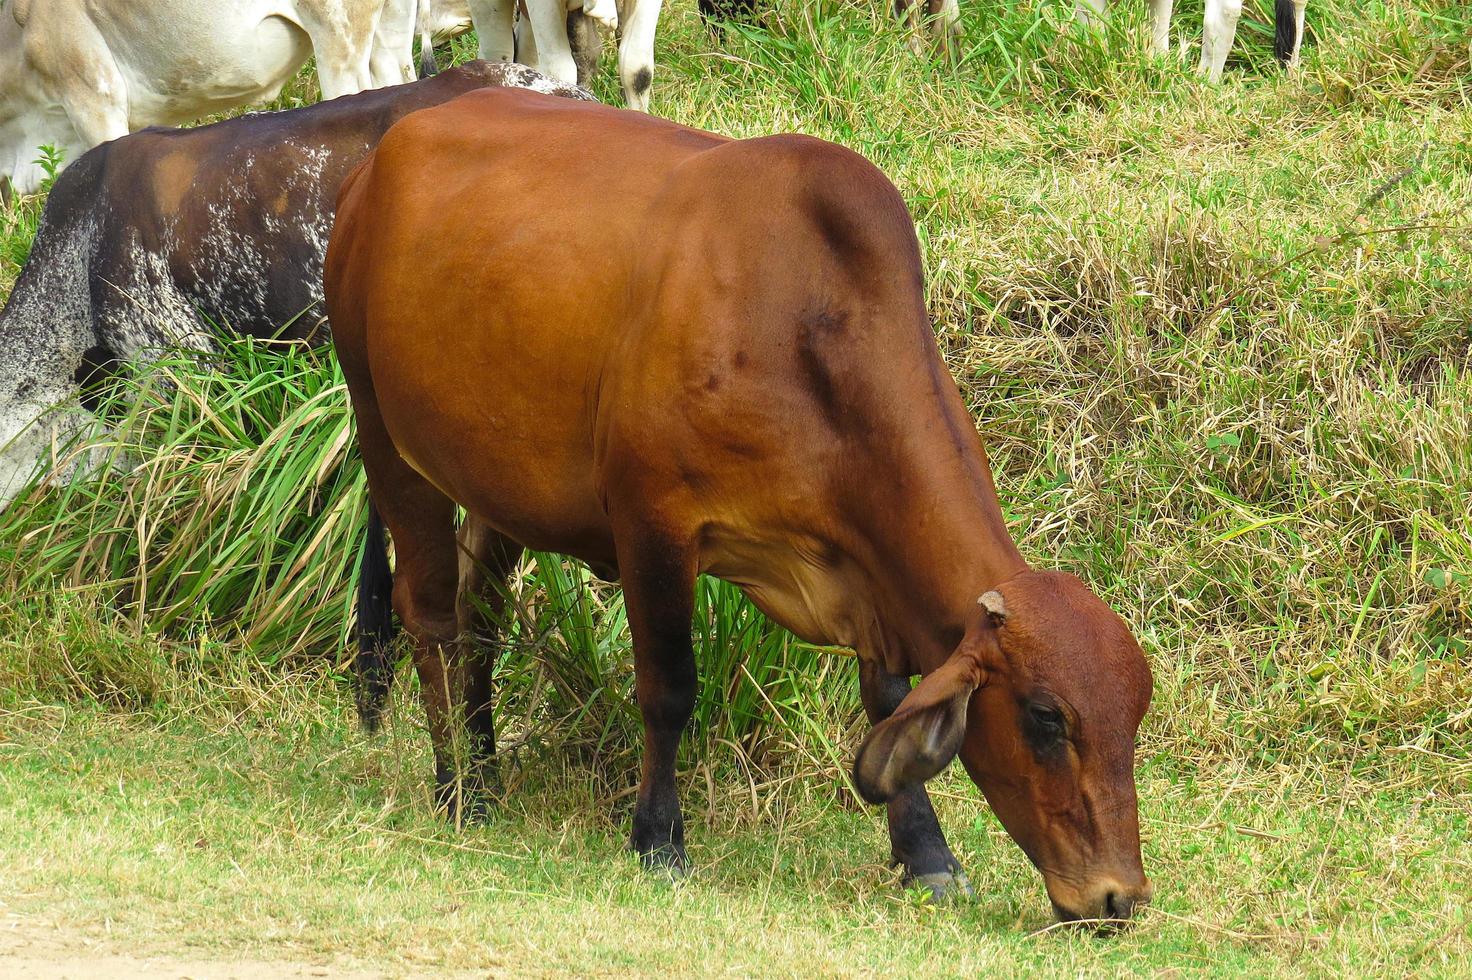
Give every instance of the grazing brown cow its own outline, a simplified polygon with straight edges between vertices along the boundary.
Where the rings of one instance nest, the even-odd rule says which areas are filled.
[[[939,889],[966,887],[922,785],[957,755],[1042,875],[1061,918],[1125,918],[1150,892],[1141,864],[1133,767],[1134,737],[1151,695],[1149,667],[1125,624],[1074,576],[1030,569],[1009,538],[975,426],[938,353],[923,300],[921,259],[911,219],[896,188],[864,158],[837,146],[795,134],[736,141],[638,114],[511,91],[480,91],[404,118],[344,185],[325,265],[325,300],[353,403],[372,496],[398,548],[393,603],[413,639],[444,806],[470,805],[491,776],[490,660],[455,641],[467,624],[457,613],[456,502],[474,517],[465,544],[484,574],[502,574],[525,547],[570,554],[623,584],[647,740],[631,844],[650,864],[684,865],[683,830],[674,777],[677,744],[697,693],[691,634],[694,579],[703,572],[737,584],[771,618],[812,643],[850,646],[860,654],[863,704],[876,725],[859,752],[853,777],[864,797],[888,802],[893,854],[909,876]],[[451,734],[462,709],[470,738],[470,765],[452,771]]]

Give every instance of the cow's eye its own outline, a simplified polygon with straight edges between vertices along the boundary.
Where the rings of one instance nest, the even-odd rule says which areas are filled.
[[[1050,705],[1039,703],[1033,703],[1028,707],[1034,721],[1041,727],[1062,729],[1064,723],[1062,713],[1056,708]]]
[[[1064,736],[1066,729],[1066,721],[1062,712],[1052,704],[1038,701],[1031,701],[1026,704],[1026,715],[1035,741],[1044,744],[1054,743]]]

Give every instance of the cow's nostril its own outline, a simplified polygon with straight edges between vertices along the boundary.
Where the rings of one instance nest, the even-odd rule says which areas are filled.
[[[1104,897],[1102,913],[1105,919],[1113,920],[1118,923],[1123,923],[1131,918],[1141,905],[1147,900],[1148,896],[1131,890],[1123,889],[1108,891]]]

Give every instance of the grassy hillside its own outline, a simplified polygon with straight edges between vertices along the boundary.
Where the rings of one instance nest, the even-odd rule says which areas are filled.
[[[1121,4],[1107,32],[1073,31],[1064,3],[966,5],[965,58],[955,69],[910,56],[879,5],[789,3],[715,46],[684,4],[665,11],[654,111],[735,136],[797,130],[851,145],[885,169],[910,203],[924,251],[936,335],[986,438],[1011,528],[1030,561],[1080,573],[1130,621],[1153,663],[1157,693],[1141,737],[1140,805],[1156,905],[1135,930],[1107,942],[1050,930],[1041,883],[962,776],[937,781],[942,820],[980,896],[975,906],[933,908],[894,885],[880,813],[857,804],[842,775],[861,732],[852,661],[776,632],[727,587],[705,582],[696,632],[704,685],[681,782],[697,874],[680,888],[647,880],[621,850],[638,764],[628,642],[617,593],[548,558],[523,569],[502,676],[509,796],[492,826],[455,834],[428,814],[428,744],[411,687],[401,686],[389,733],[371,741],[353,731],[343,640],[362,502],[340,376],[317,354],[237,345],[207,365],[172,359],[111,396],[118,435],[107,444],[139,464],[132,473],[34,493],[0,517],[0,824],[0,898],[5,911],[114,945],[219,958],[252,953],[410,972],[441,967],[614,972],[956,973],[1038,967],[1065,973],[1463,973],[1472,943],[1472,342],[1472,14],[1442,3],[1314,1],[1303,70],[1289,79],[1273,67],[1267,4],[1250,0],[1226,81],[1215,88],[1146,51],[1145,5]],[[9,288],[34,226],[34,201],[0,218],[0,296]],[[1178,10],[1176,36],[1199,41],[1200,3]],[[617,101],[608,65],[596,91]]]

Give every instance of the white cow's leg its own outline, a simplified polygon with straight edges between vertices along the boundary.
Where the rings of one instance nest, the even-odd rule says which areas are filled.
[[[928,0],[928,9],[931,19],[931,28],[943,53],[954,62],[959,56],[959,38],[962,31],[958,0]]]
[[[294,9],[298,24],[308,36],[312,44],[323,100],[358,92],[373,87],[374,78],[371,66],[379,17],[345,17],[337,5],[297,3]]]
[[[515,62],[539,70],[539,54],[537,46],[535,32],[532,30],[528,16],[524,15],[518,19],[514,30],[515,46]]]
[[[567,35],[566,8],[564,0],[526,0],[525,8],[535,46],[535,59],[518,51],[519,60],[560,81],[570,84],[577,84],[577,70]]]
[[[1205,13],[1201,63],[1198,70],[1212,82],[1220,81],[1226,60],[1232,46],[1242,9],[1242,0],[1207,0]]]
[[[1102,24],[1107,11],[1108,0],[1077,0],[1075,14],[1077,22],[1084,25],[1091,26]]]
[[[1173,0],[1150,0],[1150,5],[1152,17],[1152,42],[1154,51],[1159,55],[1167,55],[1170,47],[1170,23],[1173,7]]]
[[[1299,65],[1305,26],[1305,14],[1308,0],[1292,0],[1294,8],[1295,36],[1293,47],[1286,66],[1291,70]]]
[[[622,34],[618,51],[619,73],[627,107],[648,113],[654,66],[654,40],[663,0],[632,0],[625,6],[626,16],[621,18]]]
[[[479,42],[478,57],[483,60],[495,62],[510,62],[515,60],[514,22],[516,9],[516,0],[470,0],[468,5]]]
[[[372,86],[379,87],[413,81],[416,75],[412,62],[412,47],[418,4],[417,0],[385,0],[373,37],[369,68]]]

